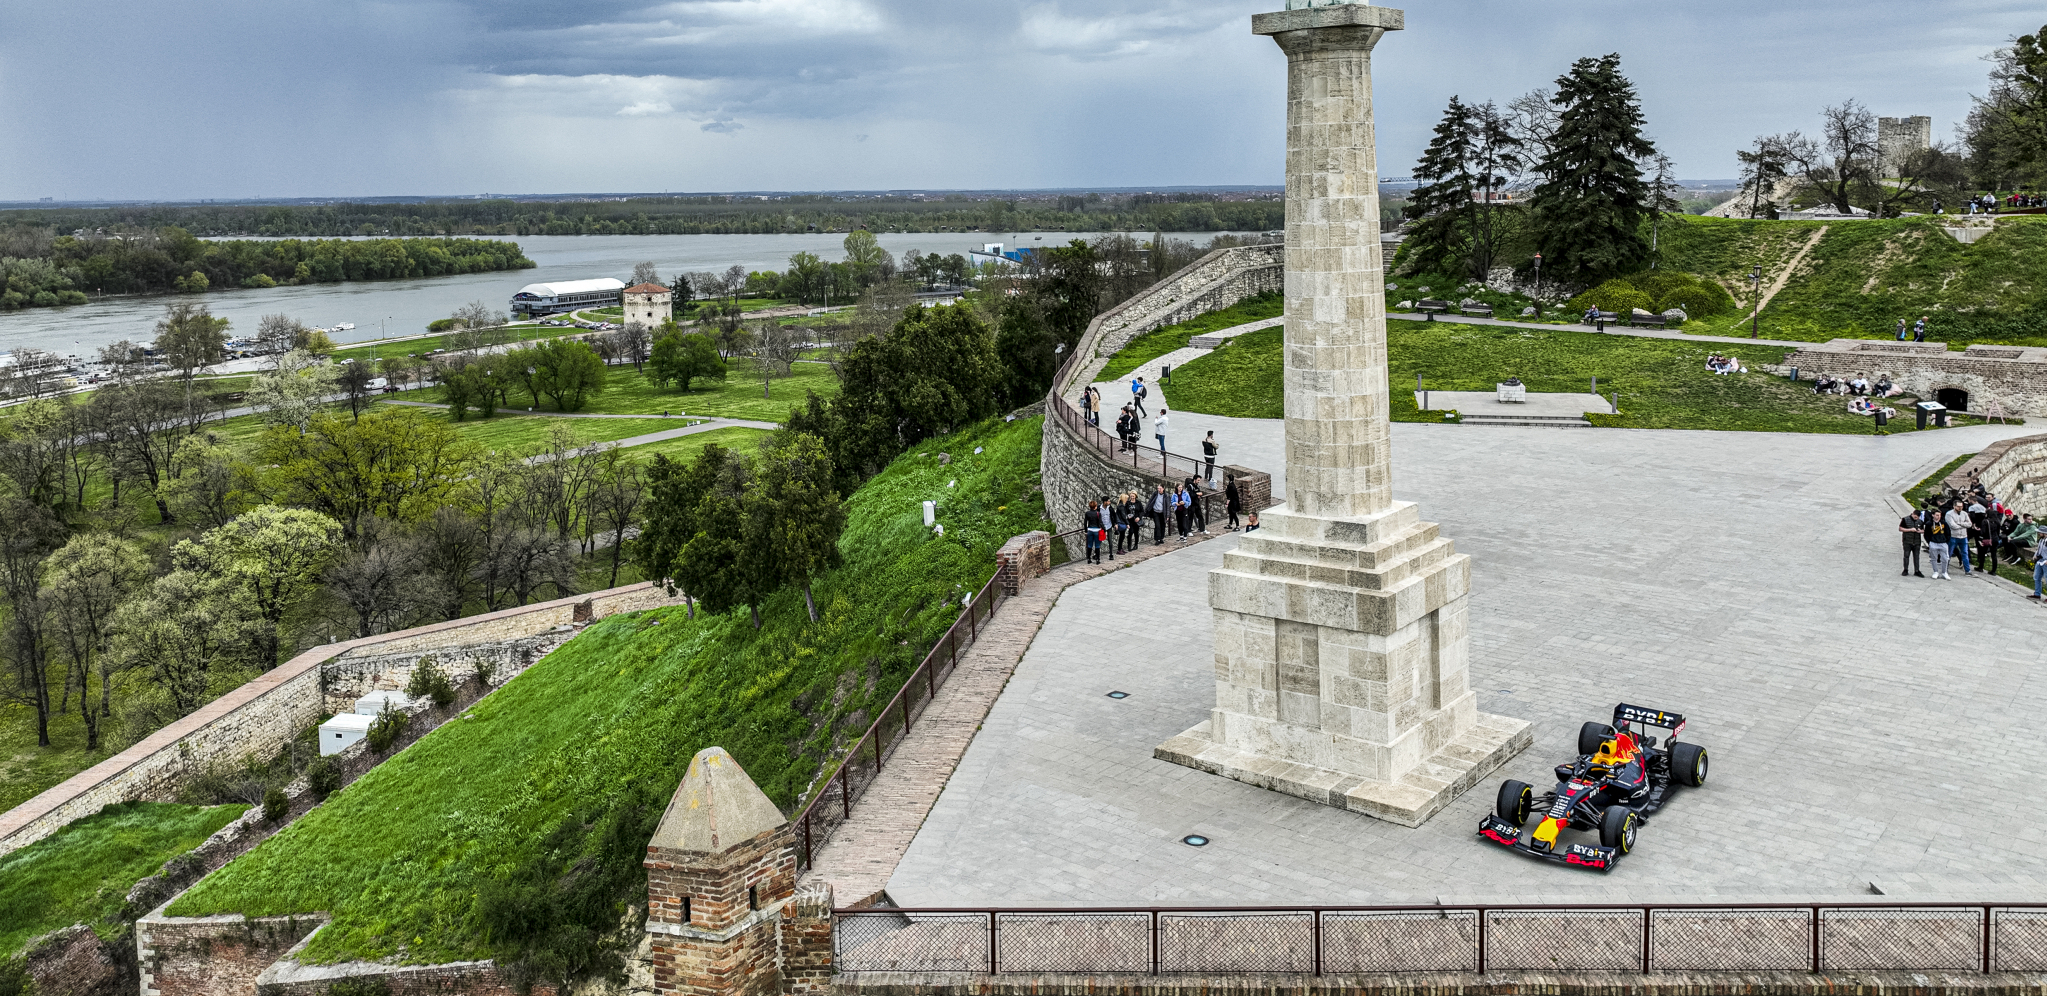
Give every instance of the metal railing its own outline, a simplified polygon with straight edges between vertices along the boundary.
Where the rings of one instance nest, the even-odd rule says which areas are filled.
[[[1661,904],[1293,907],[836,909],[834,962],[839,972],[1307,975],[1529,971],[1586,973],[1902,971],[2047,972],[2047,904],[1878,903],[1821,904]]]
[[[981,630],[1008,597],[1000,563],[993,577],[969,599],[960,615],[935,644],[866,731],[848,749],[846,755],[792,821],[798,827],[800,868],[811,867],[815,848],[821,845],[835,827],[851,818],[853,804],[878,775],[893,749],[904,739],[958,665],[960,652],[977,641]],[[1053,537],[1054,542],[1080,536],[1081,530],[1075,529]]]

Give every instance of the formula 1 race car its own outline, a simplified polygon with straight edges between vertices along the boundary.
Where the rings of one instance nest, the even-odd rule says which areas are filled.
[[[1701,787],[1709,773],[1706,748],[1676,739],[1686,725],[1684,716],[1623,704],[1615,707],[1612,725],[1586,722],[1579,731],[1577,760],[1556,766],[1557,788],[1537,797],[1531,785],[1511,779],[1500,785],[1495,813],[1484,818],[1478,835],[1524,855],[1606,872],[1633,848],[1639,827],[1666,805],[1677,786]],[[1599,831],[1600,846],[1558,842],[1561,830]],[[1654,727],[1671,731],[1663,745],[1640,729]],[[1523,830],[1532,812],[1544,814],[1524,841]]]

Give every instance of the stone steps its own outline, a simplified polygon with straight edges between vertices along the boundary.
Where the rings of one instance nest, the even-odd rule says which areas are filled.
[[[1580,416],[1500,415],[1487,415],[1483,416],[1464,416],[1459,424],[1472,425],[1547,427],[1566,428],[1586,428],[1593,427],[1592,423]]]

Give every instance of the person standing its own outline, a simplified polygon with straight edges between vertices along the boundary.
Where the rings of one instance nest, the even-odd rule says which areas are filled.
[[[1187,488],[1190,499],[1190,514],[1194,530],[1204,535],[1208,534],[1206,527],[1206,506],[1202,489],[1202,479],[1196,476],[1188,479]]]
[[[1170,384],[1170,374],[1173,367],[1169,364],[1162,364],[1161,373],[1161,383],[1162,387]]]
[[[1919,571],[1920,547],[1924,532],[1918,513],[1914,512],[1903,517],[1898,524],[1903,544],[1903,565],[1901,576],[1911,575],[1925,577]]]
[[[1140,493],[1134,490],[1125,494],[1123,504],[1124,517],[1128,528],[1128,551],[1134,553],[1141,544],[1142,525],[1144,517],[1144,504]]]
[[[1129,452],[1131,445],[1131,424],[1134,418],[1131,406],[1127,403],[1121,410],[1115,424],[1116,433],[1119,440],[1118,452]]]
[[[1908,336],[1907,323],[1905,319],[1900,318],[1897,323],[1895,338],[1898,341],[1905,341]]]
[[[1174,532],[1179,540],[1184,543],[1189,533],[1189,504],[1185,485],[1179,485],[1171,494]]]
[[[1948,579],[1948,560],[1951,549],[1951,535],[1946,521],[1938,505],[1930,504],[1922,511],[1924,532],[1930,568],[1934,579]]]
[[[1123,495],[1112,499],[1105,499],[1104,506],[1110,520],[1114,543],[1110,559],[1113,560],[1115,554],[1125,552],[1127,539],[1128,523],[1123,511]]]
[[[1083,519],[1083,527],[1086,549],[1086,561],[1091,564],[1100,564],[1103,531],[1104,527],[1100,502],[1091,500]]]
[[[1965,576],[1972,574],[1968,536],[1973,524],[1969,515],[1958,500],[1944,515],[1950,538],[1950,558],[1959,560],[1965,571]]]
[[[2034,582],[2034,593],[2029,597],[2035,600],[2041,600],[2043,578],[2047,578],[2047,534],[2043,534],[2038,540],[2033,550],[2034,564],[2033,574]]]
[[[1171,500],[1162,485],[1157,485],[1150,503],[1150,513],[1154,528],[1154,546],[1162,545],[1165,532],[1167,511]]]
[[[1140,416],[1149,416],[1143,404],[1148,391],[1144,383],[1144,379],[1140,376],[1135,378],[1130,385],[1133,397],[1133,403]]]
[[[1914,325],[1914,330],[1913,341],[1917,343],[1925,343],[1927,316],[1922,316]]]
[[[1214,437],[1214,433],[1211,429],[1206,435],[1202,443],[1204,466],[1202,477],[1213,488],[1215,462],[1219,447]]]
[[[1165,453],[1169,410],[1162,406],[1160,413],[1154,418],[1154,426],[1155,438],[1162,455]]]
[[[1227,531],[1236,531],[1239,527],[1239,518],[1242,508],[1241,490],[1233,475],[1226,475],[1224,493],[1227,516]]]

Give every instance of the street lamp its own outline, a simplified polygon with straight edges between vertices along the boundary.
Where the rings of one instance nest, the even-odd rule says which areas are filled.
[[[1756,265],[1752,270],[1752,303],[1753,307],[1752,322],[1752,339],[1759,338],[1760,284],[1760,266]]]
[[[1538,253],[1534,257],[1535,291],[1534,303],[1535,317],[1539,322],[1542,318],[1540,293],[1542,289],[1541,273],[1542,255]]]

